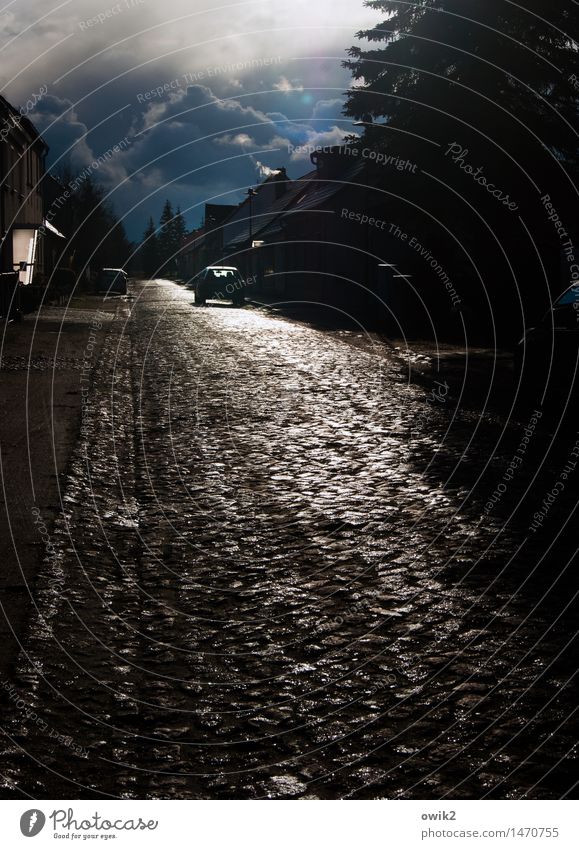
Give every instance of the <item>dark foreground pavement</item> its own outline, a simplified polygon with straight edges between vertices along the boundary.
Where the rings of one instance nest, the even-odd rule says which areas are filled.
[[[117,306],[112,299],[106,302],[96,297],[75,298],[71,305],[60,307],[48,305],[18,323],[2,323],[0,338],[0,471],[2,487],[0,517],[0,674],[5,675],[11,670],[30,608],[37,574],[45,552],[48,531],[61,510],[61,488],[69,460],[77,441],[81,417],[84,364],[96,361],[107,327],[113,319]]]
[[[193,307],[190,294],[170,283],[158,282],[136,287],[131,315],[118,314],[103,339],[63,493],[63,510],[57,518],[35,594],[36,606],[12,682],[3,681],[4,731],[1,755],[4,797],[212,797],[401,798],[558,797],[571,793],[576,774],[575,579],[570,561],[575,537],[563,529],[569,488],[545,519],[550,530],[529,531],[535,507],[577,438],[567,433],[556,451],[550,451],[550,430],[454,408],[444,384],[412,385],[403,361],[391,352],[249,310]],[[493,494],[523,443],[522,460],[496,499]]]

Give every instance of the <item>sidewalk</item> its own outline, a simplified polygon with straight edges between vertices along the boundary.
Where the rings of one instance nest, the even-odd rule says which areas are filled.
[[[96,295],[74,298],[70,307],[47,306],[34,313],[26,315],[21,323],[0,324],[0,469],[2,488],[0,495],[0,675],[9,673],[26,622],[37,572],[50,540],[52,521],[60,510],[61,486],[70,456],[78,436],[81,414],[81,380],[86,357],[95,364],[109,323],[113,320],[119,301],[104,301]]]

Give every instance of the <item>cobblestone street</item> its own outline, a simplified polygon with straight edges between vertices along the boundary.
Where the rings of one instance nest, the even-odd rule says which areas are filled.
[[[555,565],[566,571],[561,551],[538,569],[543,550],[525,520],[505,520],[528,480],[521,474],[492,510],[483,510],[521,438],[524,425],[461,411],[449,399],[461,389],[433,381],[428,389],[410,382],[403,358],[356,333],[323,331],[251,308],[195,307],[192,293],[170,282],[132,283],[133,296],[99,332],[106,334],[86,398],[80,440],[61,491],[62,507],[35,594],[36,606],[18,663],[15,687],[1,693],[8,710],[1,746],[4,797],[271,798],[556,798],[570,792],[578,768],[572,715],[578,702],[572,640],[577,621],[573,579],[556,580]],[[544,437],[537,434],[525,460],[544,454]]]

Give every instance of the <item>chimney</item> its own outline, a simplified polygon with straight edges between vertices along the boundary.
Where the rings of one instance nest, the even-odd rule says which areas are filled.
[[[285,167],[281,167],[278,172],[275,178],[275,196],[276,200],[283,196],[287,190],[288,179]]]
[[[352,146],[335,146],[313,152],[310,157],[312,164],[316,166],[319,178],[331,180],[341,173],[351,165],[357,152]]]

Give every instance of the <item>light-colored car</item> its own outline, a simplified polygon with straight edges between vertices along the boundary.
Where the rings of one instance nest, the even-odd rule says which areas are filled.
[[[202,305],[209,300],[225,300],[232,301],[234,305],[239,306],[243,305],[245,301],[245,292],[246,284],[238,268],[231,266],[209,266],[203,270],[195,280],[193,286],[195,293],[195,304]]]

